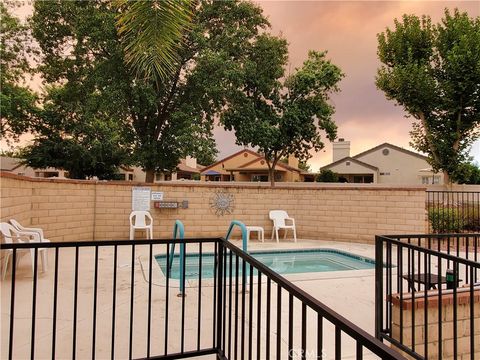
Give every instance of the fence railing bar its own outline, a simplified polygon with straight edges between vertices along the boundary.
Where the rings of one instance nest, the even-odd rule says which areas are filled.
[[[470,279],[472,280],[470,283],[470,294],[469,298],[470,304],[470,325],[469,323],[470,329],[470,349],[471,359],[474,360],[475,352],[475,327],[474,308],[475,304],[474,303],[474,289],[473,274],[474,270],[472,266],[470,269]]]
[[[118,248],[117,244],[114,246],[113,265],[113,278],[112,293],[113,297],[112,302],[112,317],[111,334],[112,332],[111,341],[111,360],[115,360],[115,339],[116,331],[115,333],[116,321],[116,294],[117,270]]]
[[[307,309],[306,304],[302,303],[302,311],[301,318],[302,320],[301,325],[302,323],[301,332],[301,356],[303,360],[306,360],[306,338],[307,318]]]
[[[171,271],[170,264],[170,251],[169,245],[167,242],[166,247],[166,260],[165,267],[166,265],[165,294],[165,313],[164,336],[165,340],[164,349],[164,355],[166,356],[168,353],[168,342],[169,334],[168,330],[169,326],[169,300],[170,295],[169,288],[170,288],[169,284]],[[173,253],[171,256],[175,256]]]
[[[252,359],[253,343],[253,300],[254,296],[253,277],[253,265],[250,264],[249,269],[249,303],[249,310],[248,321],[250,325],[248,330],[248,359],[250,360]]]
[[[181,351],[179,352],[183,353],[185,346],[185,302],[187,294],[186,295],[185,285],[181,286],[178,296],[182,297],[181,298]],[[187,257],[183,255],[183,262],[182,259],[182,252],[180,249],[180,257],[179,259],[182,267],[181,278],[181,284],[185,284],[186,276],[186,267]],[[185,243],[184,248],[184,253],[188,252],[187,251],[187,246]]]
[[[226,340],[226,336],[227,330],[226,332],[227,316],[227,272],[227,252],[224,248],[223,257],[223,275],[222,273],[223,281],[223,293],[222,297],[223,305],[223,316],[222,337],[222,348],[225,353],[226,347],[227,349]]]
[[[201,347],[201,321],[202,313],[201,309],[202,303],[202,271],[203,251],[203,247],[201,242],[199,245],[199,262],[198,273],[199,271],[198,280],[198,289],[197,312],[197,351],[199,351]]]
[[[239,306],[239,291],[238,293],[239,287],[239,258],[238,254],[235,254],[235,275],[236,273],[235,280],[235,310],[234,331],[234,359],[237,360],[238,358],[238,328]]]
[[[188,243],[186,244],[211,243],[218,243],[219,238],[186,238],[184,239],[147,239],[125,240],[105,240],[87,241],[83,240],[77,242],[73,241],[59,242],[37,242],[15,243],[4,243],[0,244],[0,249],[11,249],[15,248],[20,249],[51,248],[77,248],[98,246],[101,247],[109,247],[117,245],[126,246],[137,246],[153,244],[153,245],[166,244],[168,245],[173,244]]]
[[[257,342],[256,346],[257,350],[257,360],[261,360],[261,333],[262,303],[262,274],[259,270],[258,275],[258,279],[257,300]]]
[[[232,303],[232,293],[233,281],[232,283],[233,275],[232,273],[233,269],[233,263],[232,265],[233,255],[231,249],[229,252],[229,299],[228,301],[229,305],[228,336],[228,359],[232,359],[231,355],[232,345],[232,314],[233,310]]]
[[[77,320],[77,313],[78,291],[78,277],[79,255],[79,247],[76,247],[75,250],[74,281],[74,302],[73,325],[73,338],[72,355],[72,359],[74,360],[76,357],[76,342]]]
[[[267,277],[266,299],[266,329],[265,334],[266,346],[265,351],[266,355],[266,359],[270,359],[270,337],[271,335],[270,330],[271,302],[271,282],[270,278]]]
[[[93,299],[92,332],[92,359],[95,359],[96,351],[96,329],[97,305],[97,301],[98,279],[98,250],[99,252],[98,246],[95,246],[94,275],[94,286]]]
[[[153,244],[149,244],[149,261],[148,280],[149,278],[148,285],[148,290],[147,325],[147,357],[151,356],[150,355],[151,341],[151,327],[152,305],[152,273],[153,265],[152,267],[153,259]]]
[[[131,250],[131,268],[130,291],[130,308],[129,331],[129,359],[132,359],[133,351],[133,336],[134,314],[134,300],[135,278],[135,245],[132,245]]]
[[[277,320],[277,324],[276,351],[276,359],[279,360],[281,359],[281,318],[282,318],[281,314],[282,294],[282,290],[281,286],[277,283],[277,317],[276,322]]]
[[[31,346],[31,359],[35,359],[35,346],[36,324],[36,316],[37,294],[38,270],[38,249],[36,248],[34,249],[33,270],[33,282],[32,307],[32,311]],[[11,265],[16,267],[16,264]]]
[[[341,356],[342,345],[341,329],[337,326],[335,326],[335,360],[341,360],[342,354]]]
[[[59,248],[55,248],[55,252],[54,275],[54,280],[53,299],[52,322],[52,359],[55,359],[56,343],[56,338],[57,316],[57,311],[58,289],[58,266],[59,252]]]
[[[241,295],[242,299],[241,298],[242,303],[241,326],[241,340],[240,344],[241,360],[245,359],[245,323],[246,313],[245,315],[246,309],[246,262],[244,258],[242,258],[242,291]],[[239,254],[240,256],[241,258],[241,254]]]

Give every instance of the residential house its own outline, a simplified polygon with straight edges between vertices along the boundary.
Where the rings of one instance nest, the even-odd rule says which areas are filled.
[[[244,149],[224,158],[211,165],[205,167],[201,172],[201,179],[205,181],[256,181],[263,182],[268,181],[268,168],[264,156],[248,149]],[[280,162],[276,164],[275,175],[275,181],[280,182],[301,182],[314,180],[314,174],[309,173],[298,168],[298,159],[290,155],[287,163]]]
[[[175,172],[156,172],[154,182],[184,180],[200,180],[200,172],[205,167],[197,163],[196,158],[187,156],[185,159],[181,159]],[[145,173],[139,166],[131,167],[126,167],[122,166],[119,170],[119,179],[133,181],[145,181]]]
[[[19,175],[32,177],[43,178],[52,178],[50,177],[67,178],[68,176],[68,172],[63,170],[49,167],[44,169],[35,169],[25,165],[21,164],[21,159],[4,156],[0,156],[0,171],[10,172]]]
[[[20,159],[2,156],[0,158],[0,171],[10,172],[19,175],[33,177],[48,178],[53,177],[68,178],[68,172],[64,170],[54,168],[36,169],[21,164]],[[197,163],[195,158],[188,157],[185,159],[181,159],[176,171],[175,172],[157,173],[155,176],[155,182],[175,180],[189,180],[200,179],[200,173],[204,166],[197,164]],[[131,167],[122,165],[118,169],[116,180],[129,181],[136,181],[141,182],[145,181],[145,172],[138,166]]]
[[[401,184],[443,184],[443,174],[433,172],[427,161],[427,157],[412,151],[388,143],[384,143],[354,156],[350,156],[350,142],[340,139],[333,143],[333,162],[320,169],[328,169],[340,175],[341,182],[358,183]]]

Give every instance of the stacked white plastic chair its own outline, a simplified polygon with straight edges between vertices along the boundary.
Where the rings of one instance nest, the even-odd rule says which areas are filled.
[[[26,242],[49,242],[49,240],[43,237],[43,231],[40,232],[36,231],[20,230],[13,225],[5,222],[1,222],[0,225],[0,231],[4,239],[5,243]],[[47,248],[37,248],[41,259],[42,265],[42,271],[45,272],[47,268]],[[8,267],[9,261],[13,253],[13,249],[8,249],[4,259],[3,278],[5,278]],[[32,269],[33,273],[35,269],[35,249],[30,249]],[[17,264],[12,264],[12,267],[17,266],[20,256],[17,259]],[[13,221],[17,224],[19,222]],[[21,227],[27,229],[29,228]],[[34,229],[38,230],[37,228]]]

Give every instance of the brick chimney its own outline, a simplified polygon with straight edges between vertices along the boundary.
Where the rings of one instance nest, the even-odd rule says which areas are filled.
[[[296,168],[298,169],[299,164],[299,160],[293,155],[291,153],[288,157],[288,165],[294,168]]]
[[[333,161],[331,162],[335,162],[346,157],[350,157],[350,141],[345,141],[344,138],[339,138],[338,141],[333,142]]]
[[[185,159],[185,165],[190,167],[192,168],[196,168],[197,166],[197,162],[196,158],[192,158],[194,157],[187,156]]]

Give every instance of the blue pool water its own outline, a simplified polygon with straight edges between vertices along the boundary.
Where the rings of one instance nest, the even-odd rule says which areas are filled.
[[[249,254],[276,272],[282,274],[308,273],[315,272],[342,271],[351,270],[372,269],[376,266],[374,260],[346,252],[332,249],[310,249],[306,250],[287,250],[265,251],[251,251]],[[197,252],[196,254],[187,254],[185,262],[185,279],[198,279],[200,268],[199,256]],[[214,273],[214,253],[203,253],[201,260],[202,263],[201,268],[202,278],[212,278]],[[170,278],[175,279],[180,279],[180,267],[179,256],[177,253],[174,257],[172,268],[170,272]],[[155,257],[163,273],[166,274],[166,255],[156,255]],[[235,256],[232,257],[232,274],[235,274]],[[239,264],[239,275],[241,274],[242,262],[240,259]],[[227,274],[230,267],[229,261],[227,256]]]

